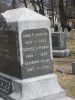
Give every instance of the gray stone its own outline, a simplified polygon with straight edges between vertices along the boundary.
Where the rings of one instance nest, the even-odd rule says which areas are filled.
[[[51,74],[53,73],[53,66],[52,61],[53,63],[52,51],[51,32],[50,28],[50,24],[49,19],[43,16],[36,13],[25,8],[20,8],[22,9],[18,9],[7,11],[4,13],[0,15],[0,18],[2,22],[0,24],[0,97],[4,99],[5,100],[58,100],[62,98],[65,98],[66,94],[64,90],[59,86],[57,77],[55,74]]]
[[[55,32],[50,34],[52,34],[52,44],[53,50],[59,50],[66,49],[66,34],[63,32]]]
[[[5,100],[2,98],[0,98],[0,100]]]
[[[70,50],[68,49],[64,49],[66,50],[53,50],[53,56],[56,57],[66,57],[70,56]]]
[[[66,34],[63,32],[54,32],[50,34],[52,35],[52,41],[53,55],[55,57],[62,57],[69,56],[70,55],[70,51],[71,50],[67,49],[66,38]]]
[[[9,79],[12,81],[12,84],[10,83],[12,86],[12,91],[7,97],[4,93],[3,98],[9,98],[6,100],[9,100],[10,97],[10,100],[56,100],[57,97],[57,100],[61,98],[65,97],[65,95],[66,95],[64,90],[60,87],[58,83],[57,76],[54,74],[40,76],[38,77],[25,79],[21,80],[7,75],[0,73],[0,75]]]
[[[31,11],[25,8],[21,8],[19,9],[11,10],[7,11],[4,13],[0,15],[1,24],[0,31],[0,65],[0,72],[16,77],[21,79],[38,76],[48,74],[53,72],[52,61],[52,55],[51,40],[49,40],[49,36],[51,38],[50,24],[49,19],[43,16],[38,14],[33,11]],[[40,22],[40,26],[39,24]]]
[[[72,62],[72,74],[74,74],[75,76],[75,62]]]

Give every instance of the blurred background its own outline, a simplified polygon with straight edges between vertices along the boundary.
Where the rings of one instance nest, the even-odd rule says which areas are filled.
[[[63,32],[65,28],[67,28],[69,32],[72,28],[75,28],[75,0],[0,0],[0,13],[2,13],[7,10],[17,8],[26,7],[35,11],[36,11],[36,12],[48,17],[51,21],[51,27],[55,28],[56,31],[57,27],[59,31],[61,29],[59,29],[61,25]]]

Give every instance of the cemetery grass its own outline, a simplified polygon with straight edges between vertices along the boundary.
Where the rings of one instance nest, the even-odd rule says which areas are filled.
[[[75,100],[75,75],[72,75],[72,62],[75,62],[75,40],[70,39],[68,40],[67,41],[67,45],[68,47],[71,51],[71,53],[69,57],[63,58],[54,58],[54,71],[57,75],[59,80],[59,83],[62,87],[63,88],[66,90],[68,96],[74,98]],[[58,68],[59,70],[60,68],[64,68],[64,73],[58,72]]]

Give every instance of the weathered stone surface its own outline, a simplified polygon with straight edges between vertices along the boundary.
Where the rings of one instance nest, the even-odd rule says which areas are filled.
[[[70,56],[70,50],[68,49],[64,49],[66,50],[53,50],[53,56],[56,57],[66,57]]]
[[[12,84],[11,83],[12,87],[12,93],[11,91],[9,95],[8,96],[5,92],[2,98],[9,98],[6,100],[9,100],[10,97],[10,100],[55,100],[57,97],[57,99],[65,97],[65,95],[66,95],[64,90],[60,87],[58,83],[57,76],[54,74],[45,75],[33,78],[30,78],[21,80],[7,75],[0,73],[1,76],[2,74],[2,76],[7,78],[11,80]]]
[[[72,74],[74,74],[75,76],[75,62],[72,62]]]
[[[0,97],[4,99],[5,100],[57,100],[66,96],[65,91],[59,86],[57,78],[58,77],[54,74],[50,74],[53,72],[53,68],[52,59],[53,61],[52,53],[52,49],[50,24],[49,19],[36,13],[25,8],[20,8],[22,9],[18,9],[7,11],[4,13],[0,15],[1,20],[2,22],[0,25]]]
[[[53,50],[59,50],[66,49],[66,34],[63,32],[53,32],[55,33],[51,33],[52,37],[52,44]]]
[[[51,33],[52,37],[52,41],[53,55],[55,57],[65,57],[70,55],[70,51],[71,50],[67,49],[66,36],[67,35],[63,32],[55,32]]]
[[[50,23],[49,19],[43,16],[38,14],[33,11],[31,11],[25,8],[21,8],[19,9],[11,10],[7,11],[4,13],[0,15],[1,24],[0,31],[0,65],[0,72],[16,77],[20,78],[21,79],[38,76],[48,74],[53,72],[52,60],[52,51],[51,40],[48,38],[51,38]]]

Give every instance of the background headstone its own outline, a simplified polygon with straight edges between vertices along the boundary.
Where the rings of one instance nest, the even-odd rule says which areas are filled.
[[[75,62],[72,62],[72,74],[74,74],[75,76]]]
[[[66,36],[64,32],[56,32],[52,33],[52,42],[53,44],[52,45],[54,50],[61,50],[66,49],[67,45],[66,44]]]
[[[67,49],[66,35],[66,33],[62,32],[53,32],[51,33],[52,37],[52,41],[53,55],[55,57],[65,57],[70,55],[70,50]]]

